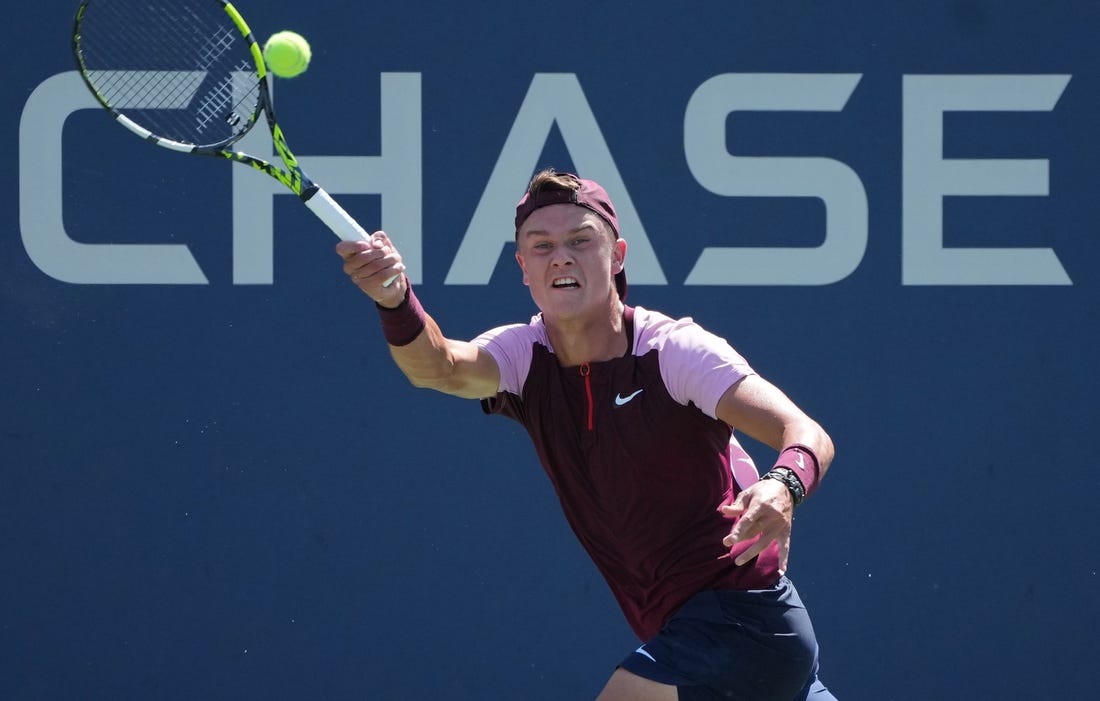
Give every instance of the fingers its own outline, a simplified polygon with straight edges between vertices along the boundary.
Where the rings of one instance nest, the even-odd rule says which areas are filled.
[[[731,531],[730,535],[723,539],[723,546],[732,549],[739,543],[751,543],[746,549],[737,555],[734,563],[740,566],[747,563],[764,551],[774,542],[778,545],[779,568],[781,573],[786,571],[790,545],[790,529],[787,523],[763,517],[758,513],[744,516]]]
[[[773,542],[777,544],[778,571],[780,575],[785,574],[788,564],[790,545],[789,533],[781,533],[773,534],[765,532],[754,543],[735,558],[735,564],[739,566],[747,564],[770,547]]]
[[[392,242],[384,231],[376,231],[370,235],[368,239],[364,240],[342,240],[337,243],[335,247],[336,251],[342,258],[346,259],[360,252],[371,248],[379,243],[384,246],[388,246],[394,248]]]
[[[382,256],[395,256],[400,259],[400,255],[392,242],[384,232],[379,231],[370,235],[367,240],[357,241],[341,241],[336,244],[335,250],[344,260],[346,264],[351,263],[356,260],[366,260]]]
[[[723,540],[723,545],[730,549],[738,543],[751,540],[755,538],[763,533],[767,524],[760,517],[759,510],[742,516],[733,527],[728,535]]]
[[[373,233],[367,241],[341,241],[336,246],[336,252],[344,261],[343,269],[354,284],[380,304],[384,304],[388,301],[400,302],[404,295],[403,285],[391,285],[406,269],[400,254],[383,231]]]
[[[336,252],[340,257],[346,261],[350,258],[369,247],[370,241],[347,241],[341,240],[335,247]]]
[[[789,529],[784,537],[777,539],[778,547],[778,571],[780,575],[785,574],[787,570],[791,541]]]
[[[743,514],[748,507],[748,505],[752,498],[751,492],[747,491],[742,491],[732,504],[724,504],[719,507],[719,511],[725,518],[735,519]]]
[[[774,543],[778,544],[779,568],[781,573],[786,571],[789,556],[792,516],[788,501],[781,492],[777,494],[773,488],[778,485],[758,483],[740,493],[733,504],[720,506],[719,510],[726,518],[737,519],[729,534],[723,540],[723,545],[731,549],[739,543],[752,543],[737,556],[734,564],[743,565],[750,561]]]

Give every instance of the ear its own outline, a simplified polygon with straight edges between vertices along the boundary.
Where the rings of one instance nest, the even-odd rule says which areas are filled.
[[[627,247],[627,243],[625,239],[619,238],[614,241],[613,248],[613,262],[612,273],[617,274],[624,269]]]
[[[522,272],[522,281],[524,285],[529,286],[530,284],[525,265],[522,255],[516,252],[515,258]]]

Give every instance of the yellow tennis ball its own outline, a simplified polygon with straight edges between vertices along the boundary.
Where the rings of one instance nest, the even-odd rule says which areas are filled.
[[[291,78],[301,74],[307,69],[311,58],[311,49],[305,38],[293,31],[281,31],[272,35],[265,44],[263,50],[264,59],[269,70],[277,76],[284,78]]]

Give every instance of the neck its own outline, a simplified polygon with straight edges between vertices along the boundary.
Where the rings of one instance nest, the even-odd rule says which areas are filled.
[[[544,314],[544,320],[549,338],[560,365],[569,367],[588,362],[598,362],[620,357],[626,352],[628,345],[623,317],[624,304],[615,296],[609,308],[598,315],[565,319],[550,319]]]

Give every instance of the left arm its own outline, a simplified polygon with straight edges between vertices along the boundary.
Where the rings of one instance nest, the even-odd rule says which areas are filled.
[[[804,446],[813,452],[818,462],[817,480],[823,478],[834,457],[834,447],[831,439],[818,423],[808,416],[778,388],[757,375],[748,375],[728,389],[719,400],[716,410],[718,418],[749,436],[781,452],[794,445]],[[736,543],[760,536],[759,540],[737,558],[737,565],[744,564],[760,553],[774,541],[779,543],[780,571],[786,571],[789,552],[793,502],[790,492],[781,482],[769,479],[760,481],[743,490],[733,504],[720,507],[726,517],[737,520],[724,544],[729,547]]]

